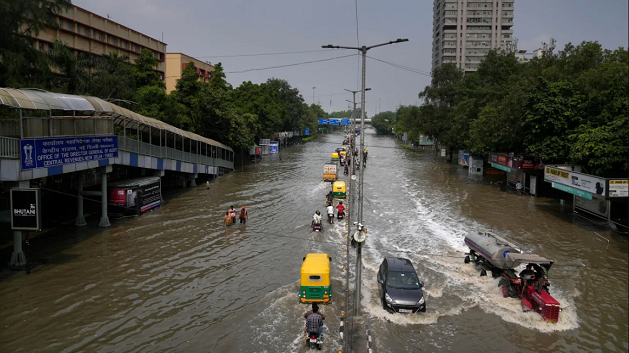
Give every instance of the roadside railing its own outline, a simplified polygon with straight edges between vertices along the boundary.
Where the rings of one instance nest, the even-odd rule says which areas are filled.
[[[19,159],[20,157],[20,140],[15,138],[4,137],[0,136],[0,158],[4,158]]]

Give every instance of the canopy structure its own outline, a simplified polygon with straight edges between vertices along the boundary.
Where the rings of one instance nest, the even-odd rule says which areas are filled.
[[[552,260],[550,260],[535,254],[525,254],[511,253],[507,253],[505,257],[506,259],[505,263],[506,267],[511,268],[515,268],[522,264],[531,263],[535,263],[541,265],[547,265],[548,269],[555,262]]]
[[[182,130],[156,119],[141,115],[97,97],[87,96],[71,95],[49,92],[37,89],[22,89],[0,88],[0,105],[6,106],[18,109],[51,111],[55,110],[89,112],[95,115],[111,115],[114,119],[114,124],[131,128],[137,128],[143,131],[152,129],[157,129],[169,132],[193,140],[205,143],[209,145],[219,147],[233,152],[233,150],[228,146],[213,140],[188,131]]]

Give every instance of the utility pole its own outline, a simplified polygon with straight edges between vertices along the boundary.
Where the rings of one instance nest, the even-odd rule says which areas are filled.
[[[360,158],[361,164],[364,159],[364,124],[366,104],[365,94],[366,88],[366,54],[368,50],[381,46],[405,42],[409,39],[399,39],[371,46],[353,47],[326,45],[321,48],[339,49],[346,49],[359,50],[362,54],[362,79],[361,102],[361,107]],[[357,243],[357,254],[356,267],[355,310],[354,315],[358,315],[360,312],[360,303],[361,297],[360,293],[361,285],[362,253],[362,243]],[[359,173],[359,204],[357,225],[359,232],[363,227],[363,188],[364,164]]]
[[[312,103],[314,106],[315,102],[315,91],[316,87],[312,87],[313,89],[313,103]]]

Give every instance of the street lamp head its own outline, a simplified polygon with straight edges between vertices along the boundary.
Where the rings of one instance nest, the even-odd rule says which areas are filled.
[[[396,41],[396,43],[406,42],[409,40],[407,39],[402,39],[398,38]]]
[[[330,44],[322,46],[322,48],[333,48],[335,47]]]
[[[365,91],[367,91],[371,90],[371,88],[365,88]]]

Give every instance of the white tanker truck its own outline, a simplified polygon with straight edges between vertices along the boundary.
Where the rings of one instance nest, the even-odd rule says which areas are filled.
[[[468,263],[472,262],[481,268],[480,275],[485,277],[489,270],[494,278],[500,278],[499,285],[505,298],[510,297],[520,299],[523,311],[537,311],[545,321],[557,323],[561,309],[560,303],[549,294],[548,272],[554,261],[534,254],[522,254],[518,246],[491,232],[472,232],[465,237],[465,243],[470,250],[463,262]],[[521,272],[522,276],[515,273],[515,268],[523,264],[530,265],[532,270]]]

